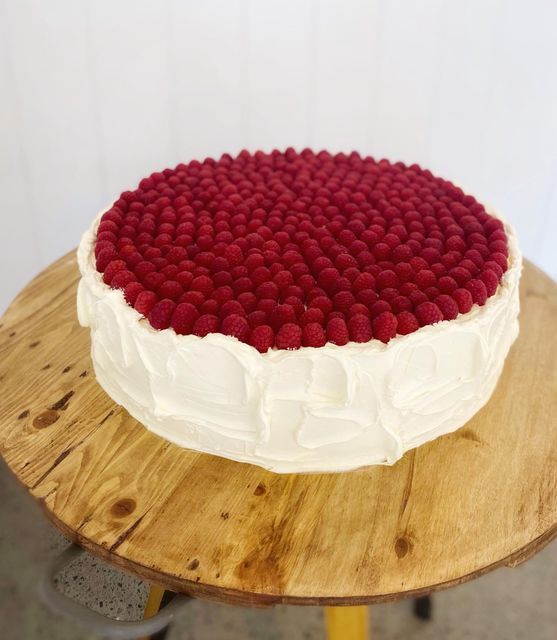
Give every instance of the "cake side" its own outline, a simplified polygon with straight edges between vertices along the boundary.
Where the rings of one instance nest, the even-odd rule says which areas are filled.
[[[261,466],[276,472],[344,471],[372,464],[392,464],[409,449],[460,427],[486,403],[494,389],[507,354],[518,333],[520,254],[513,229],[505,223],[510,262],[496,291],[483,306],[474,305],[471,310],[454,318],[423,327],[407,335],[398,335],[385,344],[377,340],[300,348],[294,351],[279,349],[260,353],[255,348],[228,335],[213,332],[205,336],[179,335],[171,329],[156,331],[140,313],[126,303],[122,290],[109,287],[95,267],[94,247],[100,216],[83,236],[77,255],[82,278],[78,289],[78,312],[80,324],[91,328],[92,358],[98,381],[108,394],[154,433],[181,446]]]

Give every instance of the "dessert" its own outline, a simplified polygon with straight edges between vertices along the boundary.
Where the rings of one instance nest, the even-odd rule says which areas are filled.
[[[392,464],[409,449],[460,427],[486,403],[494,389],[510,347],[518,333],[518,287],[522,260],[512,228],[458,187],[419,167],[351,154],[286,150],[188,162],[144,178],[135,190],[125,192],[96,219],[79,244],[78,261],[82,277],[78,289],[79,322],[91,329],[91,354],[97,379],[107,393],[148,429],[180,446],[262,466],[276,472],[341,471],[373,464]]]

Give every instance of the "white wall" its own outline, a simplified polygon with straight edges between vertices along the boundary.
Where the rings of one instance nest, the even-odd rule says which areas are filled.
[[[460,183],[504,213],[517,226],[525,254],[557,278],[557,257],[552,238],[557,232],[557,2],[551,0],[151,0],[0,0],[0,218],[2,242],[0,252],[0,312],[31,276],[74,246],[96,211],[145,174],[185,159],[235,150],[306,145],[359,151],[420,163]]]

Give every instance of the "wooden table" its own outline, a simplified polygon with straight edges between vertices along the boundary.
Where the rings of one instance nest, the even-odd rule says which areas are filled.
[[[499,566],[516,566],[547,544],[557,533],[557,285],[528,263],[522,279],[521,334],[510,354],[496,392],[486,407],[463,428],[409,453],[393,467],[378,466],[344,474],[275,475],[260,468],[182,449],[150,433],[118,406],[97,386],[89,357],[89,334],[76,321],[75,298],[78,273],[73,253],[62,258],[32,281],[13,302],[0,324],[0,450],[9,467],[62,532],[95,555],[162,588],[232,604],[251,605],[293,604],[358,605],[422,595],[475,578]],[[364,637],[365,608],[331,608],[327,616],[331,638]],[[150,599],[151,609],[162,591],[155,588]]]

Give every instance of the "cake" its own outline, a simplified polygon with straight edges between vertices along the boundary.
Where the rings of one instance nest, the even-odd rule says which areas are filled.
[[[153,433],[182,447],[264,467],[278,473],[345,471],[376,464],[393,464],[408,450],[461,427],[487,402],[493,392],[509,350],[518,333],[520,254],[512,227],[457,186],[419,167],[357,154],[285,150],[192,161],[148,176],[96,218],[79,245],[78,318],[91,332],[91,355],[97,380],[111,398]]]

